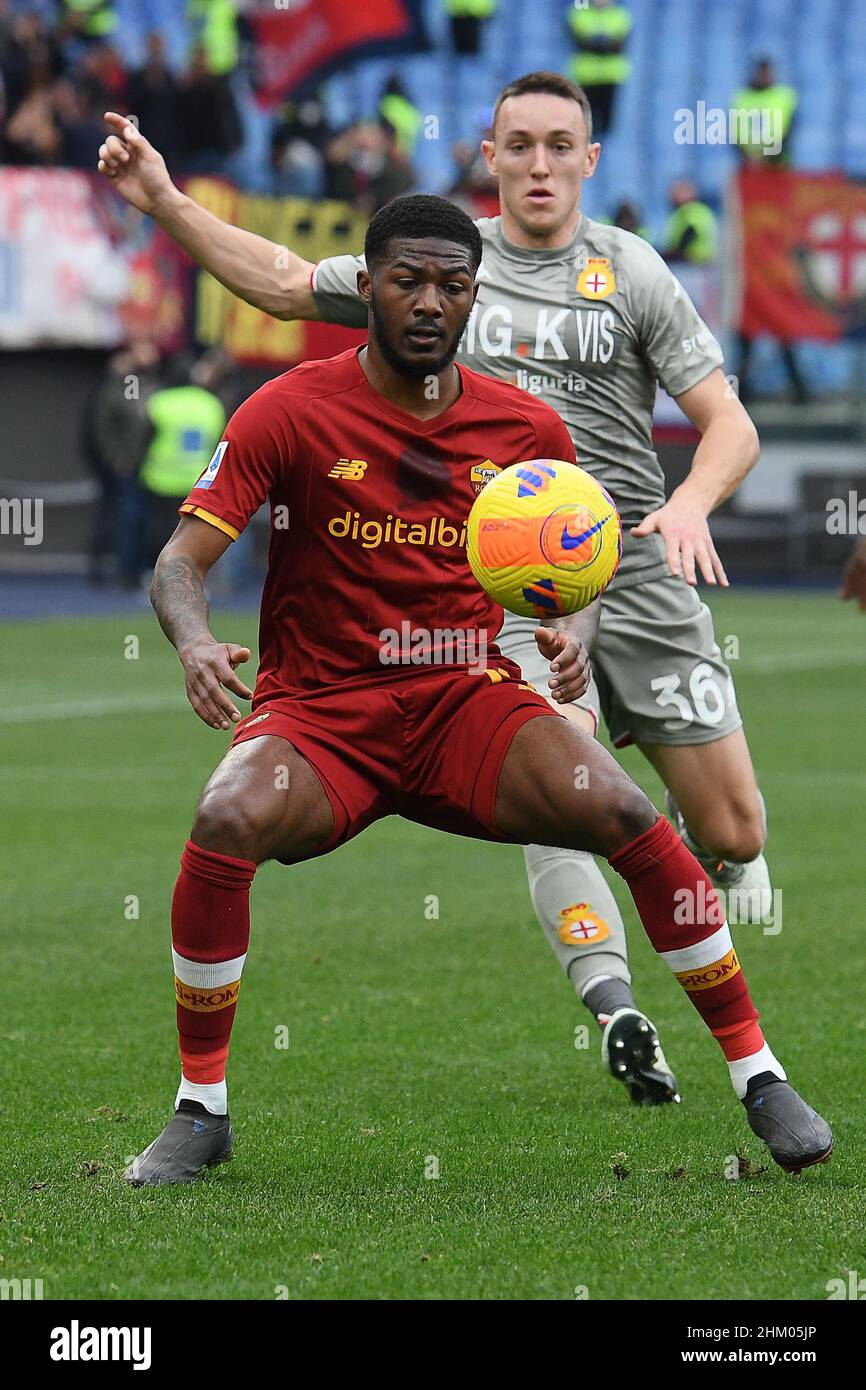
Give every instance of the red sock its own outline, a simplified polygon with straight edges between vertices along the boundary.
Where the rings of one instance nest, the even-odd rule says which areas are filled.
[[[252,862],[205,850],[188,841],[181,857],[181,871],[174,890],[171,916],[179,1043],[184,1078],[201,1085],[223,1081],[242,971],[249,942],[249,890],[257,866]]]
[[[664,816],[655,825],[609,859],[612,868],[626,880],[651,944],[673,971],[730,1062],[756,1053],[765,1043],[725,918],[725,910],[705,872]]]

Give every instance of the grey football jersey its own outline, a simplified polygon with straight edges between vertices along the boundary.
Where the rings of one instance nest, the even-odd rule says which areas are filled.
[[[627,530],[664,501],[664,478],[652,444],[652,414],[658,381],[674,397],[698,383],[723,361],[721,349],[684,290],[656,251],[639,236],[583,217],[569,246],[553,250],[527,250],[505,241],[499,217],[476,222],[484,243],[478,297],[460,347],[461,359],[477,371],[509,381],[538,396],[561,415],[573,439],[578,461],[608,489],[620,509],[625,532],[622,562],[615,583],[620,587],[668,573],[661,537],[631,538]],[[314,295],[322,320],[365,327],[368,316],[355,283],[363,258],[344,255],[320,261],[313,276]]]

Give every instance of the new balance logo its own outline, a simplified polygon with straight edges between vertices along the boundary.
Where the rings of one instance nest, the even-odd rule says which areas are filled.
[[[327,476],[333,478],[352,480],[359,480],[364,477],[368,464],[366,460],[341,458],[336,463]]]

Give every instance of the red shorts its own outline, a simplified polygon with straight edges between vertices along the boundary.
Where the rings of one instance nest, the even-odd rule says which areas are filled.
[[[478,673],[456,668],[429,670],[401,680],[397,677],[343,691],[333,688],[269,699],[236,726],[231,746],[266,734],[287,739],[314,768],[328,796],[334,815],[334,830],[318,852],[323,854],[352,838],[375,820],[393,813],[436,828],[476,838],[502,840],[493,817],[498,780],[507,750],[518,728],[536,716],[562,717],[522,679],[518,666],[500,657],[496,668]]]

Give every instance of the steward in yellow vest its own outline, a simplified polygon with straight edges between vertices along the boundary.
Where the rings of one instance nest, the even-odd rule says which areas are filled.
[[[481,19],[491,17],[497,6],[497,0],[447,0],[447,9],[449,14],[455,16],[468,16]]]
[[[226,424],[226,415],[223,405],[215,395],[199,386],[185,385],[164,388],[154,392],[147,403],[147,414],[153,430],[153,435],[139,473],[139,483],[144,490],[161,497],[178,498],[185,497],[209,463]]]
[[[498,5],[498,0],[446,0],[446,8],[450,17],[452,44],[456,53],[468,56],[478,55],[482,25],[494,15]]]
[[[114,0],[63,0],[63,17],[67,27],[84,39],[108,40],[117,28],[118,18],[114,8]]]
[[[783,160],[798,101],[797,91],[791,86],[776,82],[773,66],[768,60],[762,60],[755,66],[749,85],[735,92],[731,101],[731,108],[735,115],[736,142],[743,158],[750,162]]]
[[[695,188],[688,180],[679,180],[672,185],[670,198],[673,210],[668,219],[664,231],[662,253],[667,261],[704,265],[712,263],[717,257],[717,219],[711,208],[698,198]]]
[[[422,113],[406,94],[398,77],[392,76],[389,80],[379,103],[378,115],[394,129],[397,148],[408,160],[412,158],[424,120]]]
[[[239,44],[237,28],[237,12],[235,0],[187,0],[187,16],[195,34],[193,48],[202,48],[205,52],[208,72],[213,76],[224,76],[232,73],[238,64]]]
[[[626,7],[605,0],[591,0],[589,5],[574,3],[569,12],[569,24],[578,49],[569,67],[569,76],[586,91],[593,113],[593,123],[597,133],[602,134],[611,124],[613,102],[616,91],[631,75],[631,64],[623,51],[634,20]]]

